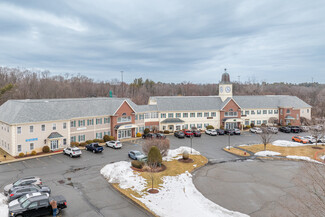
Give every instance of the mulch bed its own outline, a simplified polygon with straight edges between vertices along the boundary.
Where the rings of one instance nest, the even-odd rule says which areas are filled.
[[[322,149],[324,148],[318,147],[311,147],[314,149]]]
[[[180,162],[187,163],[193,163],[194,161],[194,160],[189,158],[189,159],[184,160],[183,158],[177,160]]]
[[[167,169],[167,167],[163,164],[161,164],[161,167],[157,167],[154,171],[149,171],[133,167],[132,165],[131,168],[132,169],[138,172],[153,172],[154,173],[161,172]]]
[[[155,194],[159,192],[159,190],[155,189],[151,189],[147,191],[150,192],[148,193]]]

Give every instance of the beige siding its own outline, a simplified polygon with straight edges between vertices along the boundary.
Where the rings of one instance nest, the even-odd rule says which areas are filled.
[[[13,147],[12,146],[12,141],[11,134],[12,130],[10,126],[11,125],[9,125],[5,123],[0,122],[0,148],[1,148],[6,151],[6,152],[11,153]]]

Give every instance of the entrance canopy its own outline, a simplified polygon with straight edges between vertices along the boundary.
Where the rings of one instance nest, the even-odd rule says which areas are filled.
[[[289,115],[288,115],[284,118],[287,120],[295,120],[295,118]]]
[[[168,118],[166,119],[160,123],[164,124],[171,124],[184,123],[184,121],[178,118]]]
[[[62,138],[63,137],[60,133],[56,132],[52,132],[48,137],[48,139],[53,139]]]
[[[226,123],[235,122],[243,122],[243,120],[238,118],[224,118],[222,121]]]
[[[114,128],[117,130],[121,130],[128,129],[137,128],[137,125],[131,124],[123,124],[121,125],[116,125]]]

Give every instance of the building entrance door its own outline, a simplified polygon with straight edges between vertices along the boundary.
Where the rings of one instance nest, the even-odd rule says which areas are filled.
[[[129,129],[125,130],[119,130],[118,133],[118,138],[120,139],[131,138],[132,136],[132,129]]]
[[[231,123],[226,123],[226,129],[232,129],[237,128],[237,123],[235,122],[229,122]]]
[[[51,150],[55,150],[58,149],[58,140],[51,140]]]

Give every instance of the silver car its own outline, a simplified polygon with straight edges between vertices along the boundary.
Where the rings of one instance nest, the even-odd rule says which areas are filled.
[[[107,143],[106,141],[106,146],[109,147],[116,149],[121,148],[122,148],[122,143],[119,141],[108,141]]]
[[[38,177],[34,177],[34,176],[32,177],[26,177],[22,178],[11,184],[6,185],[4,188],[4,194],[7,196],[10,190],[10,189],[20,186],[30,185],[32,184],[36,185],[40,185],[42,184],[42,180]]]
[[[278,128],[274,127],[269,127],[267,128],[268,132],[276,134],[278,133]]]

